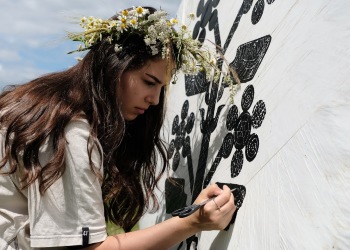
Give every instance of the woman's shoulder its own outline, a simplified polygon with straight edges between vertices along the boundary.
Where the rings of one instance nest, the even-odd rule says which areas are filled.
[[[71,141],[71,138],[82,137],[87,139],[88,138],[89,138],[91,132],[91,128],[90,124],[87,119],[83,118],[74,118],[67,124],[64,130],[64,133],[68,141]]]
[[[91,127],[87,119],[83,118],[75,118],[71,120],[70,120],[64,129],[63,134],[64,138],[68,148],[68,145],[74,145],[78,143],[86,143],[88,140],[90,136]],[[53,136],[49,136],[43,143],[40,148],[40,152],[43,153],[47,153],[52,151],[54,149],[52,148],[53,142]]]

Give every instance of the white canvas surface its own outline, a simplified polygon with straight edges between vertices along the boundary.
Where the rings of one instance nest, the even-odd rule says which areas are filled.
[[[350,249],[350,40],[350,0],[310,0],[306,1],[288,0],[254,0],[188,1],[184,0],[178,11],[178,18],[187,24],[186,15],[192,12],[196,13],[200,5],[213,4],[208,15],[216,10],[218,14],[218,24],[221,43],[225,44],[234,22],[238,23],[225,54],[226,59],[231,62],[236,58],[240,46],[266,36],[271,38],[268,48],[252,78],[242,84],[235,96],[234,103],[238,108],[239,114],[243,113],[241,102],[244,91],[250,84],[254,89],[254,96],[248,113],[252,115],[254,106],[260,101],[264,102],[266,113],[259,128],[251,128],[251,132],[259,137],[259,145],[255,158],[248,162],[243,148],[243,166],[237,177],[231,178],[231,161],[236,150],[234,146],[228,157],[221,159],[210,182],[222,182],[243,185],[246,189],[246,195],[234,223],[228,231],[212,231],[198,234],[198,249]],[[210,105],[205,102],[206,92],[190,96],[186,95],[184,75],[179,75],[178,83],[171,86],[168,105],[168,114],[164,131],[165,140],[169,142],[177,137],[172,132],[175,116],[189,124],[188,118],[192,112],[195,118],[192,130],[186,134],[190,139],[190,152],[194,178],[196,177],[203,139],[201,128],[202,117],[200,109],[204,109],[205,119]],[[226,126],[227,116],[231,105],[229,88],[225,88],[221,98],[216,98],[214,114],[219,114],[217,123],[210,137],[204,174],[207,174],[217,156],[226,135],[234,130],[229,131]],[[179,166],[171,175],[185,180],[184,192],[187,196],[187,206],[192,202],[192,195],[189,182],[189,158],[181,156],[181,148]],[[145,215],[141,222],[141,227],[146,227],[170,217],[165,211],[165,178],[160,185],[159,196],[162,200],[162,208],[158,213]],[[215,41],[214,32],[206,25],[206,40]],[[188,111],[186,119],[181,119],[181,109],[188,100]],[[257,58],[243,57],[238,60],[245,60],[249,71],[249,61]],[[186,241],[181,246],[177,245],[173,249],[187,249]],[[192,21],[191,28],[202,18],[198,14],[196,20]],[[220,105],[224,105],[221,112],[217,113]],[[254,17],[257,23],[253,24]]]

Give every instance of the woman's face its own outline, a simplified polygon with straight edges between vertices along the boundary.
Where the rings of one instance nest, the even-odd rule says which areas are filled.
[[[164,59],[157,60],[149,60],[142,68],[134,70],[127,71],[122,74],[118,88],[118,102],[123,116],[125,120],[130,121],[136,119],[138,115],[142,115],[151,105],[158,105],[161,91],[164,86],[169,83],[170,79],[168,62]]]

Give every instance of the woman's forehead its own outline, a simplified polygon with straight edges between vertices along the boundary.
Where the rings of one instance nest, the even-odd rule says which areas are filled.
[[[165,59],[157,59],[155,60],[150,60],[140,69],[141,73],[150,76],[150,75],[158,79],[163,84],[168,84],[170,80],[170,79],[176,71],[175,67],[173,62]]]

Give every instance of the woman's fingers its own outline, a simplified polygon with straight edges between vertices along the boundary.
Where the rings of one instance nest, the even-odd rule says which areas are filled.
[[[221,195],[220,194],[224,191],[220,188],[219,188],[217,184],[212,184],[208,186],[208,187],[201,191],[201,192],[197,198],[196,199],[194,203],[197,204],[198,204],[206,200],[215,196]]]
[[[211,207],[217,210],[222,210],[220,209],[224,208],[225,212],[229,211],[230,210],[235,209],[234,202],[234,198],[232,193],[229,187],[225,185],[224,186],[222,192],[218,196],[214,198],[210,205]]]
[[[225,186],[224,185],[222,194],[217,197],[213,199],[213,203],[214,209],[217,209],[214,212],[218,218],[218,229],[225,229],[231,220],[234,213],[236,209],[236,207],[234,203],[234,197],[229,187]]]
[[[225,185],[222,190],[215,184],[209,186],[201,192],[195,202],[197,204],[207,199],[215,197],[201,208],[198,212],[194,214],[193,218],[196,223],[197,221],[202,231],[203,230],[224,229],[228,224],[231,220],[234,212],[236,208],[234,202],[234,198],[232,193],[229,187]]]
[[[201,193],[196,200],[195,203],[198,204],[204,200],[215,197],[212,201],[206,204],[205,206],[208,210],[208,212],[214,210],[221,210],[221,208],[225,206],[225,208],[227,207],[229,211],[230,210],[235,209],[234,202],[234,198],[232,193],[230,189],[227,185],[224,185],[222,190],[217,184],[212,184],[202,191]]]
[[[212,184],[206,188],[208,197],[211,198],[211,197],[221,195],[223,191],[223,189],[222,189],[216,184]]]

